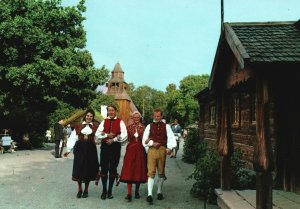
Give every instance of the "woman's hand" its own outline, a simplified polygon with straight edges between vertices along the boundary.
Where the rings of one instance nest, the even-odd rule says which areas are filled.
[[[110,133],[106,136],[110,139],[113,139],[116,135],[117,134],[111,133]]]
[[[110,145],[115,141],[112,139],[107,139],[106,142],[109,146]]]

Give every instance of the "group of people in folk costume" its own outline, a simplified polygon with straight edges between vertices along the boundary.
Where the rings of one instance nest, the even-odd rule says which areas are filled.
[[[90,181],[95,181],[97,186],[100,179],[102,183],[102,192],[100,198],[103,200],[113,198],[113,189],[114,183],[118,177],[120,182],[127,183],[127,194],[125,198],[129,203],[133,198],[140,199],[139,189],[141,184],[147,182],[148,190],[148,195],[146,199],[149,204],[153,204],[153,193],[154,179],[157,171],[158,175],[157,196],[158,201],[164,199],[162,191],[163,183],[166,179],[165,170],[166,156],[171,154],[173,148],[176,148],[176,140],[170,125],[162,122],[162,111],[158,109],[153,110],[153,121],[145,127],[141,122],[141,116],[139,112],[134,112],[132,115],[133,122],[126,127],[125,123],[121,119],[117,117],[117,109],[113,104],[106,107],[108,117],[101,122],[98,127],[94,122],[95,112],[91,109],[87,110],[84,117],[83,122],[75,127],[67,141],[67,150],[64,154],[65,158],[73,150],[74,157],[72,179],[77,182],[78,186],[77,198],[87,198],[89,185]],[[120,177],[118,174],[117,169],[119,163],[121,152],[121,144],[127,141],[127,145]],[[97,150],[96,146],[97,142],[101,143],[100,150],[100,165],[98,161]],[[134,196],[132,196],[132,184],[135,184]],[[81,187],[84,182],[84,189]]]

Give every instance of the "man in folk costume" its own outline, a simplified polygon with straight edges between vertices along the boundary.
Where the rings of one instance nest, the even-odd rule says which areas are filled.
[[[148,179],[148,193],[147,202],[152,205],[153,201],[152,192],[154,184],[154,180],[156,173],[156,168],[158,172],[158,182],[157,199],[162,201],[163,197],[162,190],[164,180],[166,180],[165,172],[166,154],[170,155],[174,147],[176,147],[176,141],[170,125],[167,124],[161,121],[162,119],[162,111],[159,109],[155,109],[153,113],[153,122],[148,125],[147,126],[144,132],[143,139],[143,144],[145,148],[149,148],[147,155]]]
[[[108,117],[102,121],[98,128],[96,132],[96,137],[101,140],[100,157],[100,165],[101,169],[100,173],[103,189],[101,196],[101,199],[105,200],[106,198],[111,199],[113,198],[112,191],[115,179],[118,178],[117,168],[119,163],[121,151],[121,143],[127,140],[127,132],[125,123],[121,119],[116,116],[116,112],[117,108],[113,105],[107,106],[107,111]],[[108,189],[107,188],[107,180],[109,180]]]

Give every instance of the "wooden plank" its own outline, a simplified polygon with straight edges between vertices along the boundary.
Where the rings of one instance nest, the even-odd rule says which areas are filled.
[[[227,42],[235,56],[238,61],[241,68],[243,69],[245,65],[245,61],[249,59],[250,57],[246,50],[239,39],[236,35],[232,28],[231,29],[230,25],[225,23],[224,25],[225,31],[225,38]]]

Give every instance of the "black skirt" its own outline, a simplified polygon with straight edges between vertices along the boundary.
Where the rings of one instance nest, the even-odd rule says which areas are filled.
[[[97,178],[99,170],[99,164],[98,160],[97,149],[95,144],[94,141],[90,140],[79,140],[75,143],[73,154],[74,152],[74,160],[73,165],[72,180],[82,182],[93,181]]]

